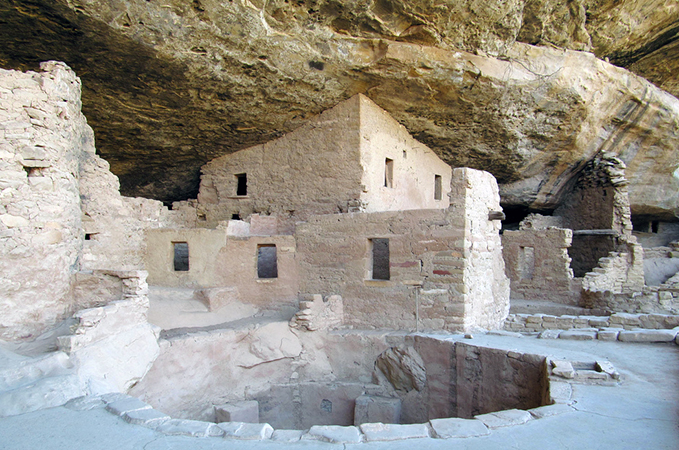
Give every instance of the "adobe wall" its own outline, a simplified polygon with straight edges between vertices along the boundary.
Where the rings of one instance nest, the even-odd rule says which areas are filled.
[[[523,228],[515,231],[507,230],[502,234],[503,254],[507,274],[511,282],[511,293],[512,299],[549,301],[573,305],[578,305],[580,294],[579,284],[573,279],[573,272],[570,266],[571,260],[568,253],[572,237],[572,230],[561,228]]]
[[[177,228],[147,230],[146,235],[147,247],[145,261],[145,266],[149,273],[148,279],[150,284],[159,286],[205,288],[218,287],[230,287],[234,300],[264,308],[277,308],[283,305],[297,305],[298,295],[298,278],[295,257],[295,238],[287,235],[268,236],[230,235],[226,229]],[[276,245],[277,256],[278,278],[258,278],[257,269],[257,259],[258,245]],[[187,242],[189,249],[189,271],[175,271],[173,266],[174,256],[173,242]]]
[[[80,110],[80,82],[64,64],[51,62],[41,64],[42,73],[0,70],[0,255],[0,338],[9,339],[33,336],[49,323],[66,314],[70,306],[71,277],[78,265],[78,257],[83,244],[78,184],[79,154],[87,152],[94,153],[94,136]]]
[[[358,96],[324,112],[300,128],[276,140],[215,159],[203,167],[198,202],[198,213],[206,218],[205,226],[213,227],[220,221],[232,219],[232,214],[239,214],[243,219],[253,213],[277,214],[283,217],[294,216],[300,221],[310,212],[318,214],[344,212],[361,196],[361,168],[359,164],[359,119]],[[247,173],[247,195],[238,198],[236,174]]]
[[[304,294],[341,295],[343,299],[345,326],[360,328],[380,328],[410,330],[438,330],[457,331],[499,327],[508,313],[509,303],[509,283],[504,273],[499,234],[499,222],[489,220],[488,215],[491,210],[499,211],[499,196],[491,174],[470,169],[454,169],[451,187],[451,207],[446,210],[431,210],[315,216],[297,226],[297,250],[300,274],[300,292]],[[388,237],[390,254],[390,278],[386,280],[371,280],[371,239]]]
[[[450,166],[439,158],[434,152],[411,136],[408,131],[386,112],[366,97],[359,95],[360,109],[360,136],[361,156],[360,163],[364,169],[362,180],[363,189],[361,200],[365,212],[390,211],[416,209],[440,209],[449,207],[450,180],[452,172]],[[387,158],[393,161],[393,182],[390,188],[385,186],[385,162]],[[440,200],[435,200],[435,175],[440,175],[441,189]]]

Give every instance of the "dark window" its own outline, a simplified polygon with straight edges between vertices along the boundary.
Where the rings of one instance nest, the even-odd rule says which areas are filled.
[[[241,218],[240,214],[232,214],[232,215],[231,219],[234,220],[241,220]]]
[[[520,247],[519,262],[519,266],[520,278],[523,280],[529,280],[533,279],[535,267],[535,256],[534,247]]]
[[[276,246],[272,244],[264,244],[262,245],[258,245],[257,262],[257,274],[258,278],[278,278],[277,265],[277,253]]]
[[[394,162],[392,159],[386,158],[385,163],[385,182],[384,186],[390,188],[394,187],[393,186],[393,178]]]
[[[436,200],[441,200],[442,194],[442,177],[439,175],[435,175],[434,198]]]
[[[173,242],[174,250],[174,271],[189,271],[189,250],[188,243],[184,242]]]
[[[659,221],[652,221],[651,224],[651,232],[654,233],[658,233],[659,229]]]
[[[243,173],[241,174],[237,174],[236,176],[237,182],[236,195],[239,196],[246,196],[247,194],[247,174]]]
[[[372,258],[372,279],[377,280],[390,280],[390,270],[389,239],[383,238],[370,239],[371,244]]]

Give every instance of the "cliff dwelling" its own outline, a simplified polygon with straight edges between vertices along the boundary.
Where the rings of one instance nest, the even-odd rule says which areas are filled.
[[[0,57],[0,449],[311,448],[422,446],[428,448],[679,448],[679,174],[679,108],[674,81],[651,70],[651,47],[671,53],[668,36],[643,46],[648,55],[631,58],[608,41],[621,35],[610,23],[595,34],[591,25],[625,19],[626,1],[605,21],[602,5],[571,5],[563,40],[554,40],[563,9],[524,3],[512,39],[480,22],[474,34],[433,6],[395,2],[232,2],[108,2],[35,2],[0,4],[1,23],[17,33],[37,30],[22,48],[10,39]],[[665,4],[665,15],[647,14],[666,28],[645,29],[647,34],[665,32],[679,12]],[[512,12],[504,11],[505,28],[512,29]],[[180,29],[191,47],[173,40]],[[99,52],[113,58],[114,65],[93,56]],[[467,5],[479,18],[491,13]]]

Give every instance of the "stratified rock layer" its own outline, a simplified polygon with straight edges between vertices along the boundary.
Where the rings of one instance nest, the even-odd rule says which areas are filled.
[[[200,166],[217,156],[270,140],[305,123],[308,118],[361,91],[374,100],[453,166],[470,166],[492,172],[502,184],[503,204],[551,210],[560,200],[574,174],[601,149],[617,155],[627,164],[633,213],[670,217],[677,206],[674,151],[679,135],[677,100],[644,80],[585,53],[524,45],[517,42],[589,51],[640,74],[676,95],[678,8],[675,2],[656,0],[576,0],[568,2],[524,0],[444,2],[385,0],[246,1],[64,0],[7,0],[0,8],[5,33],[0,38],[0,65],[26,69],[45,59],[65,60],[83,78],[83,109],[95,131],[98,149],[121,179],[123,193],[170,200],[195,196]]]

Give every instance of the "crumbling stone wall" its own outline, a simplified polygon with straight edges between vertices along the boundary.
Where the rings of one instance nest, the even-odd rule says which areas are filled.
[[[499,211],[499,197],[494,179],[490,174],[470,169],[454,169],[451,187],[450,208],[446,210],[431,210],[315,216],[297,226],[297,252],[300,269],[300,292],[304,294],[341,295],[343,300],[345,325],[353,327],[460,331],[478,328],[493,328],[500,325],[508,313],[509,284],[504,272],[499,233],[499,222],[489,220],[490,211]],[[389,279],[375,279],[371,274],[371,240],[389,238]]]
[[[107,303],[119,288],[104,276],[77,273],[100,269],[143,269],[143,229],[177,222],[179,215],[170,213],[157,201],[120,197],[117,178],[108,171],[108,164],[95,155],[94,136],[81,111],[80,81],[66,65],[55,61],[41,64],[42,73],[0,70],[0,256],[0,339],[30,338],[79,309]]]
[[[572,238],[572,230],[568,229],[552,227],[548,228],[526,228],[524,220],[521,230],[513,231],[507,230],[502,234],[503,254],[507,274],[511,282],[511,294],[513,299],[532,300],[542,300],[574,305],[578,305],[580,294],[580,284],[573,276],[573,272],[570,267],[571,259],[568,253]]]
[[[79,154],[94,151],[93,134],[80,110],[80,82],[63,63],[48,62],[41,65],[42,73],[0,70],[0,255],[0,338],[10,339],[31,337],[68,312],[70,307],[71,275],[77,270],[83,241],[78,184]]]
[[[628,182],[624,176],[625,164],[614,155],[600,154],[586,165],[577,179],[572,192],[561,206],[553,214],[562,218],[563,227],[572,229],[574,233],[569,253],[572,259],[571,266],[576,277],[581,277],[598,265],[599,259],[614,251],[622,251],[632,232],[631,216],[627,186]]]

